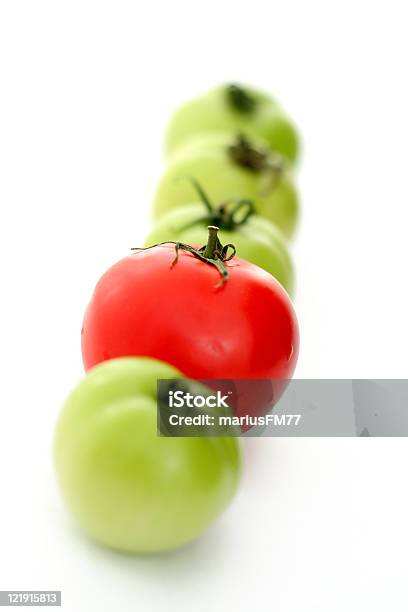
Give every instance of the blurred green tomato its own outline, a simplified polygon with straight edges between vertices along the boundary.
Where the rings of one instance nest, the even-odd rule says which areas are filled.
[[[248,200],[236,201],[214,207],[200,186],[196,184],[202,202],[180,207],[170,211],[160,218],[145,241],[145,246],[149,246],[163,242],[172,241],[198,246],[202,246],[207,243],[208,231],[208,225],[215,225],[221,229],[219,236],[222,244],[233,244],[239,257],[260,266],[275,277],[292,296],[294,287],[294,271],[290,256],[283,236],[278,228],[266,219],[253,214],[254,210],[252,202]]]
[[[92,369],[67,399],[57,422],[54,445],[55,464],[60,487],[65,501],[80,525],[92,538],[105,545],[119,550],[140,553],[170,550],[180,546],[199,536],[229,503],[236,489],[240,470],[239,450],[236,438],[158,437],[157,431],[156,379],[178,378],[182,376],[175,368],[161,362],[147,358],[121,358],[105,362]]]
[[[226,84],[211,90],[205,94],[187,102],[176,111],[170,121],[166,136],[166,150],[169,155],[193,136],[204,133],[222,131],[242,133],[249,137],[259,137],[266,141],[272,149],[280,153],[292,162],[296,160],[298,153],[298,138],[295,127],[275,100],[265,93],[255,89],[233,84]]]
[[[156,220],[173,208],[193,203],[196,199],[192,185],[182,179],[186,177],[193,177],[206,188],[216,202],[221,202],[232,197],[254,200],[257,214],[271,221],[280,228],[286,237],[292,237],[297,223],[299,206],[297,193],[290,172],[279,155],[274,154],[265,144],[259,141],[251,141],[239,135],[218,134],[202,136],[191,141],[179,150],[170,160],[157,188],[153,204],[153,215]]]

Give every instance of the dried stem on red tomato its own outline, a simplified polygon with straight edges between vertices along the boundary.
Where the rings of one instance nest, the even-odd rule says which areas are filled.
[[[184,243],[173,241],[167,241],[143,248],[132,248],[132,251],[145,251],[160,246],[172,244],[175,245],[175,256],[171,264],[172,266],[176,264],[178,260],[180,250],[188,252],[204,263],[214,266],[220,274],[221,278],[220,282],[216,285],[216,289],[220,287],[228,280],[228,271],[225,263],[231,260],[236,255],[236,250],[233,244],[222,245],[218,237],[219,227],[211,225],[208,228],[208,237],[207,244],[198,249]]]

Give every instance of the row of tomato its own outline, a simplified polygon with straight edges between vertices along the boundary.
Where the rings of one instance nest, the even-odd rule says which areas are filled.
[[[245,380],[269,381],[286,380],[292,376],[298,353],[298,327],[289,295],[293,290],[293,270],[287,244],[297,223],[298,201],[292,175],[298,147],[296,131],[279,104],[262,92],[229,84],[185,104],[173,115],[166,137],[167,164],[152,205],[156,222],[144,246],[111,267],[99,280],[85,314],[82,332],[82,354],[87,375],[66,400],[57,423],[54,444],[55,465],[61,492],[74,516],[91,537],[112,548],[135,552],[150,552],[173,549],[196,538],[227,505],[236,490],[242,465],[237,437],[162,437],[157,435],[157,380],[184,378],[187,389],[192,380],[205,380],[215,390],[220,379],[233,379],[240,400],[234,408],[237,414],[261,414],[267,410],[271,399],[261,383],[249,392]]]

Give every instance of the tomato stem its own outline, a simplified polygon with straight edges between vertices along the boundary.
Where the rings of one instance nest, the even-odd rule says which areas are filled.
[[[220,274],[221,278],[220,282],[216,285],[216,289],[220,287],[228,280],[228,271],[224,263],[231,260],[236,255],[236,250],[233,244],[222,245],[218,237],[219,228],[215,226],[208,226],[209,233],[208,237],[207,244],[198,249],[184,243],[172,241],[168,241],[156,244],[148,247],[140,248],[137,247],[130,250],[135,251],[145,251],[160,246],[172,244],[175,245],[175,256],[171,264],[173,266],[178,262],[179,254],[179,250],[185,250],[204,263],[214,266]],[[230,248],[232,252],[229,254]]]
[[[237,134],[235,142],[228,147],[228,153],[231,160],[239,165],[255,172],[261,172],[266,170],[280,172],[283,170],[283,161],[281,156],[268,150],[254,145],[247,137],[242,134]]]
[[[256,99],[244,88],[236,84],[229,84],[226,89],[227,100],[230,105],[237,111],[241,113],[250,114],[254,113],[256,109],[257,103]]]
[[[208,226],[208,232],[209,232],[207,244],[204,251],[203,255],[205,258],[214,259],[217,249],[221,243],[218,238],[218,234],[219,228],[216,226],[211,226],[212,225]],[[222,251],[222,246],[221,249]]]
[[[276,184],[281,177],[284,170],[285,166],[282,156],[272,151],[255,146],[243,134],[238,134],[234,143],[228,147],[227,151],[231,161],[248,170],[262,175],[266,179],[262,195],[267,195]]]
[[[198,181],[192,177],[188,177],[197,192],[200,199],[209,213],[204,216],[199,218],[180,229],[185,230],[194,225],[204,223],[208,225],[215,226],[223,230],[233,231],[236,227],[245,224],[251,215],[255,213],[255,208],[254,204],[251,200],[247,199],[232,198],[227,200],[218,206],[214,206],[206,193]]]
[[[199,182],[193,177],[189,177],[189,179],[197,192],[203,204],[204,204],[208,211],[210,215],[213,215],[215,209],[208,196],[204,190]]]

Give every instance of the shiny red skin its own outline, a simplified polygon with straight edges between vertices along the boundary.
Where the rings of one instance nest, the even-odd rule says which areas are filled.
[[[289,297],[281,285],[269,274],[256,266],[236,257],[226,264],[230,278],[220,288],[216,287],[220,280],[219,272],[212,266],[199,260],[189,253],[180,250],[177,263],[171,264],[175,254],[173,245],[165,245],[134,253],[115,264],[99,280],[85,315],[82,332],[82,348],[84,365],[87,370],[102,361],[122,356],[148,356],[167,362],[182,371],[186,376],[197,379],[290,379],[297,361],[299,339],[297,320]]]

